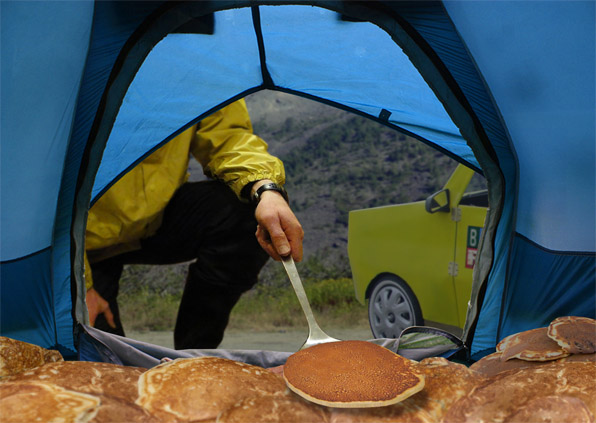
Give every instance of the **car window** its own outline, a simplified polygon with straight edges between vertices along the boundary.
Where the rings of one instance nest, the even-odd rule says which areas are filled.
[[[472,178],[460,202],[460,205],[464,205],[482,207],[488,207],[488,190],[486,180],[481,174],[475,173]]]

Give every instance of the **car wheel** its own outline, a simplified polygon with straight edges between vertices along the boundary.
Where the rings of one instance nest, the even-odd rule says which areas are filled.
[[[424,323],[421,310],[418,301],[416,297],[408,285],[402,280],[395,276],[389,275],[382,278],[376,282],[371,293],[368,306],[369,320],[372,332],[375,338],[387,338],[394,339],[398,338],[403,330],[408,327],[413,326],[423,325]]]

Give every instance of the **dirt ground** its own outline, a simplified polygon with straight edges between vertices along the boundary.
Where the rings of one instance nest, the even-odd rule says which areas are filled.
[[[296,351],[302,346],[308,335],[307,329],[299,330],[294,328],[290,329],[281,329],[277,331],[269,332],[230,330],[226,331],[223,342],[218,348],[229,349],[258,350],[292,352]],[[149,332],[132,332],[128,331],[127,337],[141,341],[169,348],[173,348],[173,334],[171,331]],[[347,329],[324,329],[330,336],[344,340],[367,340],[373,338],[372,333],[368,327],[359,327]]]

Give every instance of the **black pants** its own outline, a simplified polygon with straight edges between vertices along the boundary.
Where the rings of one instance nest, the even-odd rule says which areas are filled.
[[[125,335],[120,320],[117,299],[119,282],[124,264],[170,264],[195,260],[190,264],[178,313],[174,334],[175,349],[194,349],[215,348],[221,343],[231,310],[242,294],[256,284],[258,274],[269,257],[260,246],[255,238],[256,224],[253,207],[239,201],[231,190],[219,181],[204,181],[183,184],[176,193],[166,208],[161,226],[155,235],[142,241],[140,250],[123,254],[91,265],[95,290],[109,302],[117,325],[116,329],[109,327],[102,313],[96,320],[95,327],[108,332]]]

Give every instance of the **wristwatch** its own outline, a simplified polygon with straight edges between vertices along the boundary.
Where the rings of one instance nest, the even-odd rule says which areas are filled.
[[[251,203],[256,207],[259,203],[263,192],[268,191],[276,191],[280,193],[287,202],[289,202],[288,195],[285,189],[281,186],[275,183],[266,183],[258,188],[252,196],[251,199]]]

